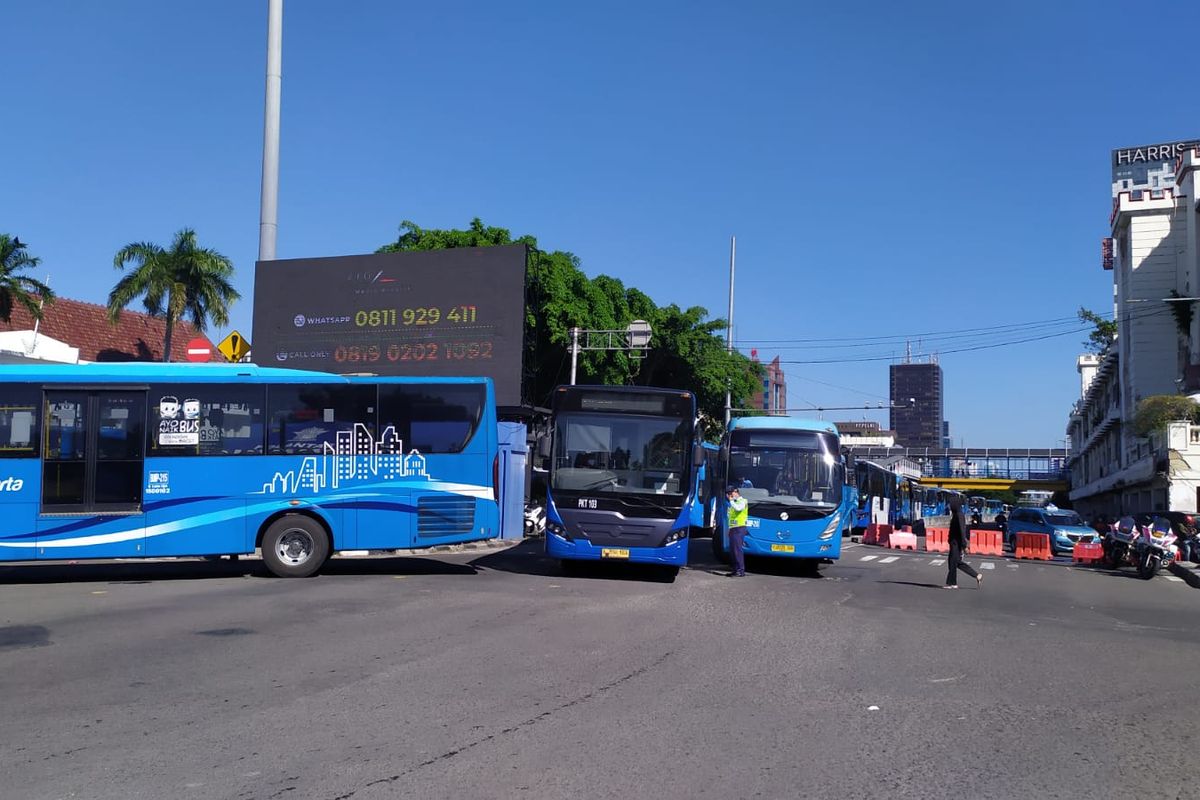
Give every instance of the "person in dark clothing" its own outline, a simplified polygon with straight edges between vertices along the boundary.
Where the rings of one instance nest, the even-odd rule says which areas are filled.
[[[967,525],[962,512],[962,501],[956,498],[951,501],[951,517],[949,529],[949,548],[948,571],[945,588],[950,589],[957,589],[957,572],[960,570],[977,580],[977,586],[981,586],[982,576],[978,573],[968,564],[962,561],[962,555],[967,545]]]

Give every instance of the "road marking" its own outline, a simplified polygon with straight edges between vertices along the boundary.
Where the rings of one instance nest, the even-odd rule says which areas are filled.
[[[876,555],[868,555],[860,558],[860,561],[870,561],[879,557]]]
[[[931,565],[938,566],[942,565],[946,563],[946,559],[932,559],[930,562]]]
[[[965,677],[965,673],[953,677],[930,679],[929,678],[929,682],[934,683],[938,683],[955,682]]]
[[[349,557],[362,557],[371,555],[369,550],[346,550],[338,552],[340,556]]]
[[[983,569],[994,570],[996,565],[992,562],[981,562],[981,568]]]
[[[895,561],[899,560],[899,556],[892,556],[880,559],[879,563],[883,564],[895,562]]]
[[[91,594],[94,595],[103,595],[107,594],[107,591],[103,590],[98,590],[100,591],[92,591]],[[1176,580],[1181,580],[1177,578],[1176,578]]]
[[[1186,582],[1181,578],[1176,576],[1168,575],[1163,575],[1163,577],[1170,581],[1177,582]]]

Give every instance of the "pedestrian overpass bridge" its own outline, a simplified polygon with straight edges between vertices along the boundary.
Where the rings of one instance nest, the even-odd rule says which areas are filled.
[[[1013,490],[1018,492],[1029,490],[1068,491],[1070,483],[1066,464],[1069,453],[1064,449],[922,448],[859,446],[851,444],[846,447],[856,459],[871,461],[919,479],[922,485],[953,489],[968,492]]]

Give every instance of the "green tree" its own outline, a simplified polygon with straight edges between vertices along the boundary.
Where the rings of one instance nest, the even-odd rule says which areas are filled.
[[[1115,341],[1118,331],[1118,323],[1114,320],[1108,320],[1093,312],[1081,306],[1076,314],[1080,321],[1094,326],[1087,339],[1083,344],[1092,353],[1102,353]]]
[[[170,361],[174,326],[184,318],[200,331],[205,331],[209,320],[220,326],[228,324],[229,306],[241,297],[231,284],[234,269],[230,260],[215,250],[200,247],[194,230],[186,228],[176,233],[169,248],[165,249],[155,243],[137,242],[127,244],[114,255],[114,267],[120,271],[132,264],[132,270],[123,275],[110,293],[108,300],[108,313],[111,323],[116,324],[123,309],[139,296],[144,297],[144,307],[149,315],[166,319],[166,330],[164,339],[163,362]]]
[[[18,237],[0,233],[0,321],[9,322],[15,305],[19,305],[25,308],[35,320],[42,320],[42,302],[52,303],[55,298],[53,291],[45,283],[22,273],[39,265],[40,259],[28,254],[25,243],[19,241]]]
[[[705,419],[722,421],[726,386],[732,387],[734,406],[746,406],[761,384],[761,367],[739,353],[727,354],[721,336],[726,322],[719,319],[708,320],[706,310],[697,306],[683,311],[674,305],[660,308],[645,294],[606,274],[589,280],[575,255],[565,251],[544,252],[537,249],[537,240],[531,236],[513,237],[508,229],[486,226],[476,217],[466,230],[425,230],[408,220],[401,223],[398,239],[378,249],[378,253],[458,247],[497,246],[520,243],[531,248],[527,276],[525,380],[533,403],[546,406],[555,386],[568,382],[570,331],[572,327],[594,330],[622,330],[635,319],[647,320],[654,330],[650,349],[642,360],[622,351],[585,351],[580,354],[577,369],[579,382],[618,385],[632,383],[693,390]]]
[[[1138,403],[1133,420],[1133,432],[1139,436],[1147,436],[1152,433],[1165,430],[1168,422],[1184,420],[1195,422],[1200,420],[1200,405],[1186,395],[1157,395],[1144,398]]]

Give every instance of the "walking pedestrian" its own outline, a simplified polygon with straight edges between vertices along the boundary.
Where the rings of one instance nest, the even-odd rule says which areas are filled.
[[[744,543],[747,532],[748,512],[748,503],[740,494],[739,488],[734,485],[727,486],[729,540],[732,559],[732,569],[728,577],[745,577],[744,556]]]
[[[951,518],[949,528],[949,548],[948,571],[945,588],[950,589],[957,589],[957,574],[959,570],[976,579],[978,588],[982,583],[982,576],[968,564],[962,561],[962,556],[967,544],[968,539],[967,526],[962,511],[962,500],[956,497],[951,499]]]

